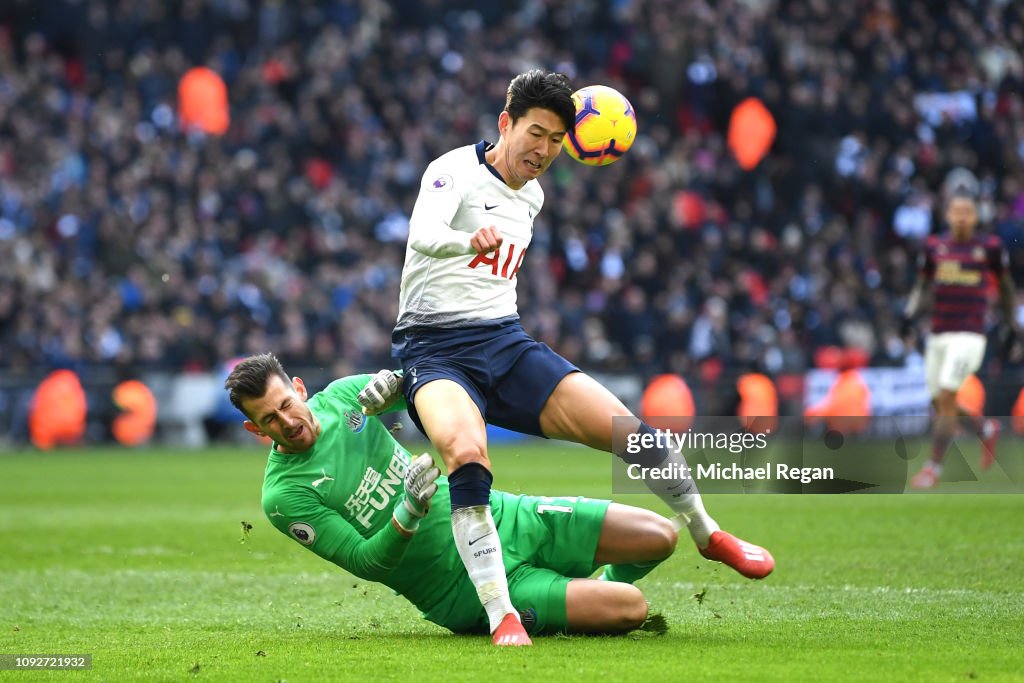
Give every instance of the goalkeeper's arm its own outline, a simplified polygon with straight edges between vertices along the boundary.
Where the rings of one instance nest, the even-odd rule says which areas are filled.
[[[408,538],[412,536],[418,528],[420,521],[429,511],[430,500],[437,491],[436,479],[440,476],[440,472],[429,455],[425,453],[413,458],[405,477],[405,489],[404,494],[396,506],[392,519],[392,524],[400,534]]]
[[[400,563],[409,541],[418,529],[420,521],[428,512],[430,500],[437,490],[436,480],[441,473],[428,454],[422,454],[412,460],[404,478],[404,493],[396,503],[390,523],[368,540],[364,540],[351,530],[358,539],[357,543],[344,543],[327,559],[357,576],[370,580],[380,580],[381,575],[390,572]]]
[[[295,491],[264,499],[264,509],[273,525],[284,534],[298,541],[321,557],[366,580],[379,581],[400,563],[411,538],[417,530],[420,519],[427,514],[430,499],[438,489],[435,482],[439,474],[429,455],[424,454],[412,460],[404,478],[404,491],[396,503],[390,522],[369,538],[364,538],[338,511],[328,507],[305,491]],[[293,531],[296,525],[303,527],[301,536]]]

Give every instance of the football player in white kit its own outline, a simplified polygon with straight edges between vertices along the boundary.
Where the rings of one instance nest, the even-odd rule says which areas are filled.
[[[502,562],[502,552],[488,504],[492,478],[486,443],[486,422],[532,435],[569,440],[611,453],[613,417],[631,421],[626,432],[655,433],[608,390],[545,345],[530,338],[520,324],[516,303],[516,283],[532,238],[534,221],[545,200],[538,180],[561,151],[563,138],[575,124],[575,107],[564,75],[534,70],[516,76],[509,85],[505,109],[498,116],[499,139],[495,145],[484,141],[453,150],[434,160],[425,171],[412,216],[401,287],[400,312],[393,336],[393,353],[405,372],[402,384],[411,416],[442,456],[449,472],[453,536],[468,574],[487,613],[495,645],[527,645],[531,643],[510,600]],[[705,557],[726,563],[745,576],[760,579],[771,572],[775,563],[768,551],[723,532],[704,508],[692,479],[647,480],[647,485],[673,509],[676,528],[686,528]],[[644,466],[686,465],[682,455],[667,448],[651,447],[638,454],[615,453],[626,461]],[[604,579],[633,582],[651,570],[647,565],[613,564],[605,568]],[[398,390],[380,385],[379,393]]]

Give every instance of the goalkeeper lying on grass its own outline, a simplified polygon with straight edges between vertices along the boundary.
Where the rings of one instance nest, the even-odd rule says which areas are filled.
[[[273,439],[263,486],[263,509],[276,528],[312,551],[361,578],[385,584],[411,601],[428,620],[454,631],[488,633],[488,619],[452,540],[448,484],[427,453],[413,458],[377,418],[363,414],[404,409],[399,377],[390,372],[341,378],[310,398],[301,379],[290,379],[273,354],[263,354],[244,359],[224,382],[233,404],[245,414],[247,430]],[[677,536],[670,521],[652,512],[601,500],[523,496],[491,491],[490,505],[502,545],[511,597],[530,633],[554,632],[615,633],[642,627],[649,614],[642,592],[631,584],[673,553]],[[600,566],[605,566],[601,580],[586,579]]]

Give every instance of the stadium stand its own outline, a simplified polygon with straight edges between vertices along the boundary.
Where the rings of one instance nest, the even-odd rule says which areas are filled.
[[[739,368],[756,367],[776,377],[795,377],[814,365],[816,351],[831,346],[862,348],[873,366],[902,366],[920,359],[898,336],[899,317],[920,240],[939,227],[941,199],[952,185],[966,185],[978,193],[984,224],[1005,240],[1018,284],[1024,280],[1024,6],[1003,0],[908,1],[726,0],[719,2],[661,0],[476,2],[163,0],[11,0],[0,8],[0,318],[0,425],[16,434],[26,412],[24,392],[53,368],[70,368],[109,391],[111,366],[134,371],[215,372],[228,359],[272,348],[287,367],[333,376],[390,366],[390,341],[409,214],[423,169],[439,152],[494,135],[508,76],[533,65],[566,71],[577,85],[608,83],[629,94],[639,116],[640,138],[622,162],[591,170],[562,158],[545,180],[547,198],[518,288],[526,330],[595,373],[686,376],[701,409],[716,391],[731,391]],[[231,125],[222,136],[179,125],[178,81],[192,67],[210,67],[227,85]],[[761,99],[779,127],[772,151],[753,171],[740,170],[725,145],[730,112],[747,96]],[[989,369],[1002,379],[988,394],[1007,413],[1021,383],[1021,358],[1001,359],[991,343]],[[800,414],[786,396],[779,412]]]

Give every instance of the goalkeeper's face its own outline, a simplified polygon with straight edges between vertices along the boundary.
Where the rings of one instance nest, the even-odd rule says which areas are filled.
[[[243,402],[244,411],[249,418],[245,423],[245,429],[259,436],[267,436],[275,442],[278,451],[284,453],[299,453],[307,451],[315,444],[320,432],[320,423],[306,404],[307,392],[301,378],[293,378],[290,384],[273,374],[268,380],[265,394],[261,397],[248,399]]]

